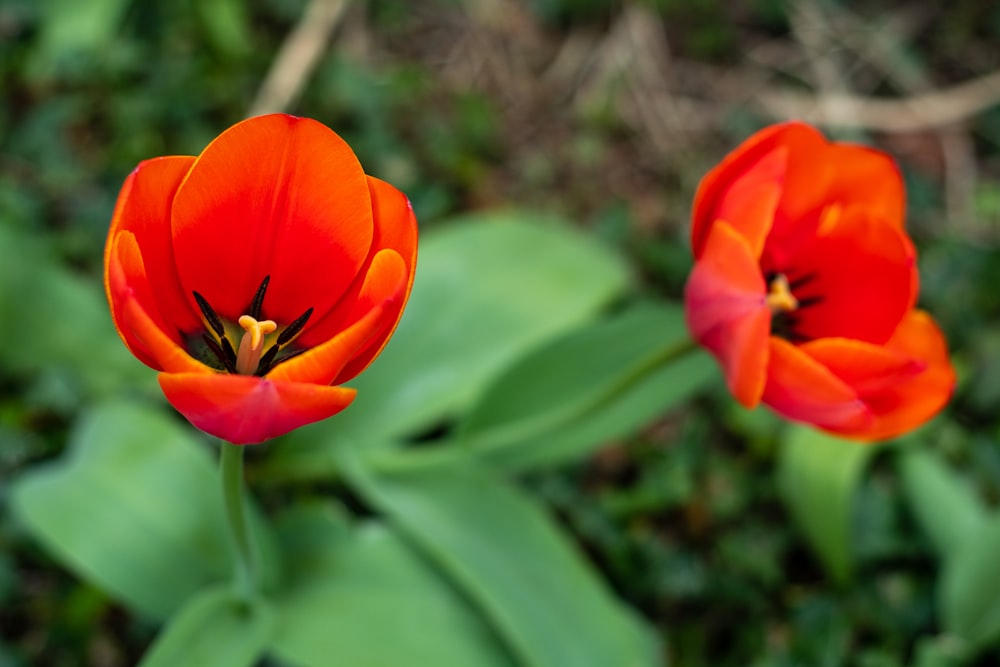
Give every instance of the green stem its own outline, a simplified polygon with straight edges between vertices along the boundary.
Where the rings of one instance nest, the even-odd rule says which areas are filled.
[[[234,581],[237,592],[248,602],[257,594],[257,585],[253,550],[247,518],[243,474],[244,447],[222,441],[221,446],[220,461],[224,511],[230,534],[234,564]]]

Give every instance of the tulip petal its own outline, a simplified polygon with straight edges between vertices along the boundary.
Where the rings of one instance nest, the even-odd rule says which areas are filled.
[[[338,305],[323,318],[314,318],[298,338],[301,347],[311,347],[321,344],[335,335],[345,326],[345,322],[352,322],[359,317],[359,309],[353,305],[357,300],[368,279],[371,263],[381,250],[390,249],[398,253],[405,266],[406,284],[402,297],[396,304],[395,319],[397,323],[411,290],[415,271],[417,244],[417,222],[408,198],[396,188],[384,182],[369,176],[368,182],[372,198],[374,225],[374,238],[372,244],[372,251],[351,287]],[[372,346],[374,358],[395,329],[394,325],[386,330],[380,344]],[[364,368],[368,362],[364,362],[360,369]]]
[[[271,379],[243,375],[190,373],[161,373],[158,378],[162,389],[169,402],[197,428],[234,444],[253,444],[277,437],[302,426],[330,417],[348,406],[355,396],[355,389],[275,381]]]
[[[787,166],[787,148],[779,147],[765,154],[742,174],[735,178],[718,203],[715,212],[716,220],[725,220],[746,239],[755,258],[760,257],[774,220]],[[695,257],[700,258],[696,247]]]
[[[860,209],[841,210],[833,206],[828,212],[814,242],[796,260],[794,272],[788,276],[794,285],[796,276],[809,276],[808,283],[793,293],[803,306],[791,314],[796,333],[807,338],[844,337],[879,344],[888,340],[912,305],[918,282],[914,248],[904,231]],[[815,305],[804,306],[814,299],[820,299]]]
[[[340,300],[369,254],[373,233],[371,201],[366,178],[353,152],[340,137],[317,121],[277,114],[248,119],[226,130],[203,151],[176,193],[171,219],[178,273],[192,308],[196,306],[191,292],[198,291],[222,317],[235,321],[246,312],[264,276],[271,275],[262,311],[264,317],[286,326],[311,307],[320,318]]]
[[[859,398],[867,402],[871,397],[875,397],[900,383],[910,381],[925,370],[926,364],[908,354],[882,346],[844,338],[829,338],[808,342],[798,348],[824,366],[853,389]]]
[[[727,223],[720,221],[713,226],[705,244],[703,253],[691,272],[685,291],[685,312],[689,330],[697,341],[712,352],[721,365],[731,392],[745,407],[753,407],[759,402],[765,383],[771,313],[766,304],[766,287],[748,241]]]
[[[866,440],[881,440],[897,436],[921,425],[939,412],[948,402],[954,390],[955,382],[955,373],[950,361],[944,336],[931,317],[923,311],[913,310],[905,319],[886,345],[889,350],[919,360],[926,366],[925,370],[905,382],[901,382],[866,398],[877,418],[872,427],[857,436]]]
[[[395,314],[395,301],[399,300],[406,282],[406,269],[398,253],[393,250],[384,250],[375,257],[361,293],[349,312],[345,312],[344,328],[330,340],[276,366],[267,376],[272,379],[319,384],[329,384],[342,377],[345,366],[386,330],[395,324],[395,320],[389,318]]]
[[[825,366],[794,345],[780,338],[772,337],[770,341],[770,354],[767,372],[767,380],[762,399],[764,403],[786,418],[815,425],[829,431],[844,434],[864,431],[872,426],[874,415],[853,389],[835,375]]]
[[[109,246],[110,250],[106,269],[109,293],[113,294],[112,305],[113,319],[122,339],[137,358],[148,366],[157,370],[173,372],[191,371],[196,372],[207,372],[209,368],[191,357],[180,344],[176,329],[164,326],[157,313],[150,313],[143,304],[155,308],[141,253],[135,236],[129,231],[120,231]]]
[[[819,157],[827,144],[825,138],[815,129],[801,122],[789,122],[770,126],[753,135],[728,155],[702,179],[695,196],[692,219],[692,247],[695,257],[699,257],[713,223],[722,217],[718,214],[734,182],[756,169],[772,170],[775,165],[763,158],[779,149],[784,149],[786,162],[782,182],[781,219],[800,217],[803,210],[815,209],[828,180],[825,169]]]
[[[853,207],[863,208],[871,215],[901,229],[905,223],[905,189],[902,176],[894,160],[885,153],[860,145],[834,143],[830,145],[824,159],[831,168],[832,176],[825,197],[826,202],[839,204],[846,209]]]
[[[169,224],[171,205],[176,190],[196,159],[185,155],[151,159],[140,163],[126,180],[120,192],[110,226],[105,253],[105,278],[108,295],[116,325],[120,304],[115,305],[120,293],[112,289],[110,273],[116,240],[124,231],[133,236],[142,260],[117,266],[126,272],[119,277],[118,286],[132,288],[141,305],[170,336],[178,339],[180,331],[192,331],[201,327],[200,317],[190,307],[177,275]],[[156,290],[150,288],[148,275],[155,276]],[[138,266],[145,267],[139,273],[133,270]]]
[[[379,252],[373,262],[361,292],[348,321],[355,319],[368,310],[378,307],[382,309],[381,319],[382,325],[364,345],[358,349],[349,361],[338,374],[333,383],[338,384],[348,381],[364,370],[382,350],[399,322],[412,281],[413,272],[408,270],[404,261],[395,250],[388,249]]]

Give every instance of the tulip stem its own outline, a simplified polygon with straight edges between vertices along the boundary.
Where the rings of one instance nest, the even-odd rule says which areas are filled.
[[[247,521],[246,504],[244,496],[244,447],[223,441],[221,445],[220,462],[224,510],[233,553],[234,569],[234,583],[238,594],[248,602],[256,596],[257,588],[253,548]]]

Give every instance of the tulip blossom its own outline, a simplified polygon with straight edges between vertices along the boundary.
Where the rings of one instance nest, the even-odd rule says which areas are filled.
[[[417,238],[416,221],[408,199],[391,185],[365,174],[352,150],[337,134],[316,121],[279,114],[250,118],[221,133],[198,157],[170,156],[143,161],[126,179],[116,203],[105,252],[105,284],[114,323],[123,341],[137,358],[159,372],[159,383],[168,401],[197,428],[236,444],[257,443],[337,413],[352,401],[356,390],[340,386],[360,373],[380,352],[398,323],[413,281]]]
[[[889,156],[861,146],[829,142],[811,126],[794,122],[772,126],[751,137],[705,176],[696,192],[691,238],[695,263],[685,291],[686,318],[694,338],[717,358],[732,394],[747,408],[763,403],[782,416],[846,437],[866,441],[889,438],[911,430],[934,416],[948,401],[955,382],[943,335],[928,314],[916,308],[918,281],[915,250],[904,228],[904,191],[901,176]]]

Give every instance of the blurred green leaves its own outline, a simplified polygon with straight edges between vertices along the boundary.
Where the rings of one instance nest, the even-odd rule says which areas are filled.
[[[355,470],[364,493],[411,537],[481,609],[518,659],[517,664],[527,667],[604,667],[608,665],[635,667],[659,664],[653,639],[609,593],[596,575],[545,514],[526,494],[476,469],[456,466],[368,476],[361,467]]]
[[[161,619],[169,616],[208,585],[227,578],[229,557],[216,473],[191,433],[158,411],[129,404],[113,404],[95,409],[75,430],[66,458],[28,471],[17,480],[10,495],[15,514],[58,559],[81,576],[138,611]]]
[[[851,525],[855,498],[866,464],[875,450],[870,446],[854,443],[801,426],[793,428],[782,444],[777,471],[779,488],[786,507],[829,571],[841,584],[846,583],[852,574],[853,564]]]
[[[275,655],[297,667],[325,667],[329,665],[431,665],[443,667],[513,667],[513,663],[486,623],[479,618],[467,601],[400,537],[396,530],[380,522],[368,521],[353,525],[324,506],[314,505],[292,509],[278,519],[277,530],[283,544],[290,580],[275,602],[279,624],[272,645]]]

